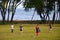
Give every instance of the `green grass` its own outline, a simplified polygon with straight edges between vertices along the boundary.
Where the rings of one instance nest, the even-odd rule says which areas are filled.
[[[53,25],[53,29],[50,33],[49,31],[49,28],[47,24],[39,24],[41,32],[40,33],[38,37],[36,37],[35,32],[35,28],[36,24],[23,24],[23,33],[20,33],[19,28],[19,24],[14,24],[15,28],[14,26],[14,32],[12,33],[11,34],[10,25],[0,25],[0,40],[60,40],[60,24],[55,24]]]

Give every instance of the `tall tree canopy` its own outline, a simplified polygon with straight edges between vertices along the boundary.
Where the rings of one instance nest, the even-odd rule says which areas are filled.
[[[43,22],[45,22],[45,20],[47,20],[47,19],[50,20],[50,16],[49,16],[51,14],[52,11],[55,11],[52,13],[53,14],[53,18],[52,18],[52,25],[54,22],[56,18],[56,15],[59,14],[60,17],[60,13],[58,13],[58,10],[60,10],[59,8],[60,8],[60,3],[59,3],[60,2],[59,0],[25,0],[25,2],[23,4],[26,10],[32,9],[31,8],[35,8],[36,11],[37,11],[37,13],[40,16],[41,20],[43,20]],[[59,6],[57,7],[57,11],[56,11],[56,5]],[[50,21],[49,22],[50,23]],[[59,11],[60,12],[60,11]]]
[[[21,4],[21,0],[0,0],[0,10],[3,22],[5,23],[5,17],[6,19],[5,15],[6,17],[6,13],[8,10],[8,15],[7,19],[9,22],[9,15],[11,11],[12,13],[11,20],[12,22],[15,12],[15,11],[18,5]]]
[[[52,11],[55,11],[51,14],[53,14],[52,21],[52,25],[57,17],[58,17],[60,21],[60,0],[0,0],[0,7],[1,15],[4,23],[5,21],[6,10],[7,12],[8,10],[8,14],[7,19],[9,22],[9,15],[11,11],[12,13],[11,20],[12,22],[15,12],[15,11],[18,5],[22,3],[23,1],[23,5],[26,11],[32,8],[35,8],[35,11],[37,11],[37,13],[40,17],[43,22],[46,22],[44,21],[48,19],[49,20],[50,20],[50,16],[48,15],[50,15]],[[56,4],[57,6],[57,11],[56,8]],[[58,16],[58,14],[59,14],[59,15]],[[56,17],[56,15],[57,15],[57,16]],[[50,24],[50,21],[49,22]]]

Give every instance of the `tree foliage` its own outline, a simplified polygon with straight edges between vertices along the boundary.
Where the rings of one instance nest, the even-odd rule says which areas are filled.
[[[60,17],[60,13],[58,13],[58,11],[60,12],[60,0],[25,0],[24,5],[25,9],[28,10],[32,8],[36,8],[34,9],[36,10],[38,15],[40,16],[41,20],[45,20],[43,22],[48,19],[49,20],[50,20],[50,16],[48,15],[50,15],[52,11],[55,11],[51,14],[53,14],[52,23],[53,24],[56,18],[56,15],[59,14],[59,18]],[[56,4],[57,5],[57,13],[56,10]],[[50,23],[50,22],[49,21],[49,23]]]
[[[22,0],[0,0],[1,1],[0,4],[0,9],[3,22],[4,23],[5,23],[6,13],[8,10],[8,15],[7,19],[9,22],[9,16],[10,12],[12,12],[11,21],[12,21],[15,13],[16,7],[17,9],[18,3]]]

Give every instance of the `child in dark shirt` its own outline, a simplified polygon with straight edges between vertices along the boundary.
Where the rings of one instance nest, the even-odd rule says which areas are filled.
[[[23,32],[23,28],[22,24],[18,27],[20,27],[20,32]]]

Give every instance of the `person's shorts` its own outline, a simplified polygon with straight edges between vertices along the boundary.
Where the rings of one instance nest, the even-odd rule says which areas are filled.
[[[35,32],[38,33],[40,32]]]

